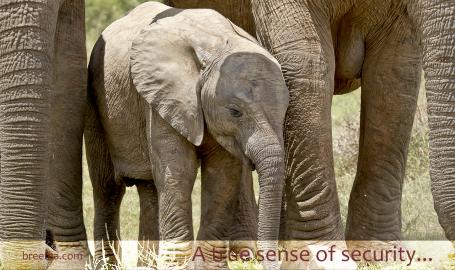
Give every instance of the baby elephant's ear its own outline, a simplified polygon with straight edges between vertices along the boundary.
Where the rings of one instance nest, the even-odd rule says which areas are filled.
[[[230,23],[234,31],[240,36],[256,44],[259,44],[257,40],[247,32],[233,23],[233,22],[229,20]]]
[[[193,48],[179,33],[159,26],[155,28],[153,24],[143,29],[132,44],[130,61],[132,81],[138,92],[154,110],[176,130],[189,141],[197,146],[201,144],[204,131],[204,122],[200,100],[199,82],[201,66]]]

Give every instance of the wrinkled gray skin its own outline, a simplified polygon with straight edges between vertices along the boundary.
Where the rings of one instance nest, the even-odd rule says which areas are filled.
[[[158,251],[165,259],[173,249],[177,258],[159,266],[165,270],[191,254],[193,236],[191,202],[191,192],[200,163],[202,178],[202,217],[198,240],[229,240],[232,226],[236,226],[234,211],[239,200],[240,180],[251,182],[251,172],[246,172],[244,167],[254,165],[259,175],[260,186],[258,224],[256,239],[260,240],[258,247],[264,249],[276,249],[280,217],[282,188],[284,184],[283,125],[288,102],[287,88],[278,63],[266,50],[260,47],[252,37],[215,11],[209,10],[175,10],[158,3],[150,2],[139,6],[123,18],[115,22],[105,30],[93,49],[89,67],[89,96],[91,107],[85,131],[87,154],[95,198],[95,240],[117,239],[119,225],[119,208],[126,184],[137,184],[141,203],[141,238],[162,239]],[[227,268],[226,263],[207,262],[196,265],[202,269]],[[206,252],[211,252],[213,243],[197,243]],[[102,245],[98,240],[95,254],[100,257]],[[275,264],[267,264],[267,269],[276,268]],[[226,244],[218,244],[218,248],[227,248]]]
[[[0,259],[5,269],[38,269],[46,267],[47,263],[43,260],[23,260],[23,254],[44,254],[46,249],[45,240],[50,244],[56,245],[61,254],[68,252],[87,255],[85,247],[86,234],[83,222],[81,190],[82,182],[82,138],[86,88],[86,60],[85,39],[84,0],[47,0],[21,1],[1,0],[0,5],[0,88],[1,92],[0,105],[0,141],[1,163],[0,198]],[[73,261],[63,269],[71,267],[81,268],[84,264],[85,258]],[[48,247],[47,251],[48,255],[55,252]]]
[[[290,102],[285,125],[286,175],[286,212],[283,239],[343,239],[343,234],[334,176],[331,131],[331,107],[332,95],[344,93],[362,87],[360,143],[358,169],[350,199],[346,233],[346,239],[363,240],[396,240],[401,238],[401,216],[400,205],[408,146],[418,92],[421,68],[425,71],[430,131],[430,151],[432,191],[439,220],[448,239],[455,240],[455,109],[455,2],[442,0],[383,0],[342,0],[170,0],[172,5],[183,8],[208,7],[216,9],[252,34],[256,33],[261,42],[280,61],[290,93]]]

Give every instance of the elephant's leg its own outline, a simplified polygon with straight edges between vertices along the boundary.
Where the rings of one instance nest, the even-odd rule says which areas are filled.
[[[51,110],[51,143],[49,193],[50,191],[48,220],[49,228],[53,235],[60,256],[67,254],[78,254],[78,259],[63,261],[54,263],[55,267],[68,268],[82,268],[89,254],[86,242],[87,238],[83,218],[82,195],[82,142],[86,101],[86,60],[85,37],[84,0],[65,0],[60,7],[55,37],[55,78],[53,86]]]
[[[97,269],[109,265],[117,265],[121,259],[120,232],[120,222],[119,218],[121,201],[125,192],[125,185],[115,183],[113,178],[111,179],[92,179],[92,183],[94,191],[94,203],[95,207],[94,220],[94,238],[95,242],[94,259],[94,265]]]
[[[204,257],[200,256],[196,257],[197,269],[227,269],[227,263],[226,259],[229,243],[229,234],[232,230],[232,227],[241,225],[233,222],[236,208],[238,202],[239,188],[241,187],[240,182],[242,174],[242,163],[214,141],[207,132],[201,151],[201,222],[199,232],[197,238],[196,254],[204,254]]]
[[[161,269],[188,269],[192,267],[191,258],[193,254],[193,246],[194,238],[192,220],[192,208],[191,195],[199,164],[197,159],[195,146],[190,143],[186,138],[182,136],[175,130],[155,111],[151,111],[147,118],[147,135],[150,152],[151,167],[153,168],[153,177],[158,192],[159,226],[160,238],[158,268]]]
[[[256,23],[258,36],[263,44],[280,62],[290,92],[290,101],[286,117],[284,134],[286,157],[286,209],[284,238],[288,240],[309,240],[309,243],[319,240],[321,245],[330,247],[335,240],[342,240],[344,236],[334,172],[331,121],[331,105],[334,88],[335,58],[331,32],[330,19],[326,13],[304,1],[252,0],[252,7]],[[351,269],[356,267],[352,262],[341,262],[341,258],[335,258],[335,262],[325,262],[316,267]],[[298,250],[304,248],[302,242],[285,241],[285,247]],[[300,269],[308,266],[288,261],[283,263],[282,268]],[[338,248],[343,249],[343,243],[337,243]],[[308,246],[314,251],[320,247]]]
[[[94,260],[96,264],[105,265],[104,257],[108,259],[107,264],[115,265],[121,257],[121,253],[119,241],[121,240],[120,235],[120,208],[122,199],[125,192],[125,185],[122,183],[117,183],[114,178],[106,179],[108,178],[100,179],[92,178],[92,184],[94,192],[94,203],[95,207],[94,220],[94,224],[95,256]]]
[[[138,266],[148,266],[153,256],[158,254],[159,242],[159,234],[158,195],[154,182],[150,181],[137,181],[136,186],[138,191],[140,202],[140,220],[139,227]]]
[[[415,32],[406,15],[400,15],[394,24],[372,35],[374,39],[366,41],[367,51],[362,73],[362,88],[360,146],[357,173],[350,199],[346,231],[347,239],[352,240],[379,240],[384,241],[399,240],[401,236],[401,199],[408,147],[417,101],[420,78],[421,74],[420,70],[419,49]]]
[[[91,180],[93,189],[95,210],[94,217],[94,224],[95,256],[94,260],[96,264],[103,265],[107,263],[103,258],[108,258],[107,264],[117,264],[117,258],[121,258],[120,247],[119,243],[120,237],[120,230],[119,217],[121,201],[125,192],[125,185],[116,180],[113,173],[113,168],[108,151],[102,136],[93,132],[87,132],[87,128],[85,133],[87,154]]]
[[[455,145],[455,65],[455,25],[454,21],[455,7],[455,2],[442,0],[422,1],[412,1],[408,3],[408,10],[418,26],[418,32],[421,33],[423,53],[423,66],[426,80],[425,84],[428,109],[429,139],[430,165],[431,186],[434,202],[434,207],[437,213],[439,222],[443,228],[447,239],[451,240],[455,249]]]
[[[0,27],[1,31],[0,46],[0,150],[2,154],[1,166],[0,199],[0,257],[3,269],[44,269],[47,263],[44,257],[46,232],[45,228],[47,208],[47,181],[49,177],[49,136],[49,108],[54,69],[53,60],[54,36],[59,5],[59,1],[40,0],[36,1],[25,1],[4,0],[0,2]],[[40,259],[24,259],[24,254],[36,254]]]
[[[230,251],[234,252],[238,255],[243,249],[248,249],[253,252],[255,248],[255,241],[257,237],[258,212],[258,208],[255,197],[252,174],[250,167],[244,164],[242,165],[242,176],[240,180],[240,188],[234,208],[234,225],[230,227],[229,238],[231,241],[229,244]]]
[[[290,92],[290,102],[286,117],[285,128],[286,170],[287,175],[286,184],[286,238],[294,240],[303,240],[324,239],[328,240],[343,239],[342,225],[334,175],[331,132],[331,103],[334,85],[334,74],[335,70],[333,49],[329,19],[323,14],[318,14],[304,3],[293,5],[289,3],[294,1],[252,0],[253,9],[261,42],[270,50],[281,64]]]
[[[95,217],[94,224],[95,256],[95,262],[98,263],[104,253],[111,260],[109,263],[115,264],[112,247],[114,247],[118,250],[116,246],[119,234],[119,213],[121,201],[125,191],[125,185],[119,180],[115,181],[114,168],[105,137],[105,133],[101,124],[96,108],[95,99],[93,95],[93,91],[89,91],[88,102],[88,107],[84,133],[87,161],[94,194]],[[113,241],[114,245],[108,245]]]

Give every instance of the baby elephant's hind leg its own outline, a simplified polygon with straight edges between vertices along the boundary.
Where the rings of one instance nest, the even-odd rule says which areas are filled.
[[[94,182],[92,182],[94,190],[95,218],[94,222],[95,252],[95,261],[99,260],[103,261],[107,258],[109,258],[108,264],[116,264],[121,257],[120,244],[120,208],[122,199],[125,192],[125,185],[111,181],[103,187],[100,186],[96,187]]]
[[[84,133],[87,161],[93,189],[95,213],[94,222],[95,260],[97,267],[104,267],[104,264],[117,264],[117,259],[121,258],[118,241],[120,237],[119,226],[119,216],[121,201],[125,192],[125,186],[120,179],[115,179],[114,169],[104,132],[95,109],[93,103],[90,104],[86,120],[86,124]]]
[[[158,253],[159,243],[158,196],[154,181],[138,181],[136,185],[140,201],[140,215],[138,251],[138,266],[149,267],[153,265]]]

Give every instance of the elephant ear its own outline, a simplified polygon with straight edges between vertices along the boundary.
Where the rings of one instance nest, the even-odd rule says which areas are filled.
[[[234,31],[240,36],[256,44],[259,44],[257,40],[247,32],[233,23],[233,22],[229,20],[230,23]]]
[[[201,62],[192,46],[178,31],[152,24],[143,29],[133,42],[131,48],[130,61],[132,81],[138,92],[154,110],[184,137],[194,145],[199,146],[202,142],[204,130],[204,120],[201,106],[199,81],[201,70]]]

